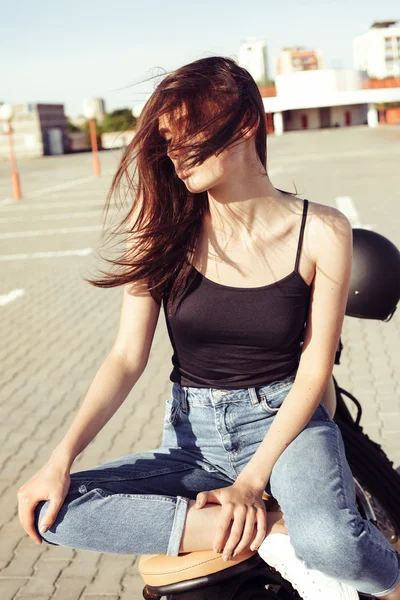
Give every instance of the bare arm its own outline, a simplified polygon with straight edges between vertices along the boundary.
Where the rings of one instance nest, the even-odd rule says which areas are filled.
[[[122,404],[142,373],[142,369],[139,365],[132,370],[128,368],[124,359],[112,351],[106,358],[97,372],[81,405],[73,421],[64,437],[51,454],[50,461],[59,466],[65,471],[69,471],[75,459],[87,446],[107,423]]]
[[[49,500],[50,504],[42,521],[43,526],[50,527],[54,522],[70,486],[70,468],[74,460],[99,432],[122,404],[146,367],[159,314],[160,307],[150,294],[146,282],[142,281],[124,285],[122,308],[119,329],[113,347],[97,372],[75,417],[64,437],[51,454],[49,459],[38,472],[18,489],[18,511],[21,524],[33,541],[40,544],[42,540],[34,525],[34,510],[40,500]],[[129,238],[127,244],[133,243]]]
[[[325,213],[320,221],[313,237],[316,263],[316,274],[313,281],[310,306],[300,361],[295,381],[277,414],[268,432],[252,458],[237,479],[263,490],[270,477],[273,466],[284,450],[307,425],[321,400],[332,374],[336,352],[344,319],[350,281],[352,260],[352,229],[347,217],[334,208],[325,207]]]
[[[51,462],[56,464],[65,470],[69,470],[74,460],[101,430],[122,404],[146,367],[159,315],[160,307],[151,296],[145,284],[141,283],[137,283],[124,286],[122,306],[119,328],[113,347],[97,372],[81,405],[72,423],[64,437],[51,454]]]
[[[94,438],[110,419],[122,404],[146,367],[159,315],[160,307],[151,296],[145,281],[138,281],[124,286],[119,327],[113,347],[96,374],[84,399],[70,427],[62,440],[51,454],[51,462],[68,471],[74,460]],[[126,249],[135,248],[136,233],[130,232],[126,242]],[[140,205],[138,200],[132,215],[132,223],[136,219]]]

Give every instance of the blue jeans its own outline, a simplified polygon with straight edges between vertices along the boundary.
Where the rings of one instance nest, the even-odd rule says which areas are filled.
[[[109,553],[178,555],[189,499],[195,499],[198,492],[231,485],[252,457],[266,434],[295,379],[294,373],[284,379],[263,386],[231,390],[188,387],[173,382],[171,396],[166,400],[161,447],[156,449],[128,455],[87,470],[71,473],[70,489],[53,525],[41,538],[51,544]],[[347,461],[340,430],[321,402],[308,424],[284,451],[275,463],[266,489],[279,503],[292,544],[298,556],[305,561],[307,567],[316,569],[351,585],[361,592],[382,596],[395,588],[400,579],[400,555],[376,527],[361,517],[357,507],[354,480]],[[36,529],[50,501],[40,501],[35,510]]]

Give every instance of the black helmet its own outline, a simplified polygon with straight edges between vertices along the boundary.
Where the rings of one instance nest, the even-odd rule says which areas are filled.
[[[353,228],[353,255],[352,270],[349,291],[345,314],[349,316],[370,319],[389,321],[393,315],[400,297],[400,253],[396,246],[385,237],[375,232],[360,228]]]

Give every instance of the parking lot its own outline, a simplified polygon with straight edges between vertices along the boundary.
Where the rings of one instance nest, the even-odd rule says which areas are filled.
[[[0,599],[33,598],[37,600],[130,600],[140,598],[143,583],[137,571],[138,556],[103,554],[33,543],[21,527],[17,513],[17,489],[41,467],[62,438],[97,371],[112,346],[119,323],[122,289],[99,289],[88,284],[82,277],[97,275],[96,265],[106,269],[106,264],[98,262],[97,251],[101,246],[102,208],[121,153],[115,150],[100,152],[102,177],[92,176],[90,153],[18,161],[23,200],[12,200],[8,161],[0,161],[0,261],[1,275],[0,302],[2,333],[0,340],[1,435],[0,460]],[[347,211],[354,227],[367,227],[387,237],[400,248],[400,126],[383,126],[373,129],[361,127],[292,132],[268,139],[268,168],[273,185],[314,201]],[[333,372],[340,385],[357,397],[363,407],[362,425],[371,438],[381,444],[397,468],[400,464],[400,307],[389,323],[345,317],[342,337],[343,349],[340,363]],[[120,409],[87,448],[76,458],[71,471],[78,471],[132,452],[158,447],[160,443],[164,403],[169,393],[172,350],[161,310],[148,367]]]

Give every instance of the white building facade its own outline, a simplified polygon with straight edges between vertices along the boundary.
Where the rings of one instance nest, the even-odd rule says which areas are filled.
[[[289,73],[276,76],[276,85],[277,97],[263,98],[265,112],[273,115],[274,133],[280,135],[287,131],[348,126],[367,124],[372,127],[378,126],[379,122],[377,104],[384,102],[395,102],[400,101],[400,88],[363,89],[363,81],[366,75],[359,71],[348,69],[323,69],[319,70]]]
[[[269,77],[268,69],[267,50],[264,40],[254,37],[250,37],[240,45],[238,56],[238,62],[239,66],[244,67],[252,76],[257,83],[263,85],[265,84]]]
[[[353,41],[353,53],[355,69],[366,72],[369,77],[380,79],[390,77],[396,77],[400,76],[400,27],[396,26],[397,21],[389,21],[387,22],[377,22],[372,25],[369,31],[357,37]]]

